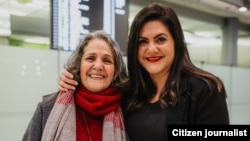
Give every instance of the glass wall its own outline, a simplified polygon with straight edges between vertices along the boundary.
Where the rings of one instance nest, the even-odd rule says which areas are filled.
[[[1,68],[0,75],[0,88],[1,92],[0,97],[0,134],[1,132],[0,140],[5,141],[16,141],[21,139],[28,124],[37,106],[38,102],[42,100],[42,96],[58,91],[58,79],[68,58],[71,53],[67,51],[47,50],[40,50],[29,48],[16,48],[4,46],[0,47],[0,64]],[[243,68],[214,65],[200,64],[196,64],[197,66],[215,74],[221,78],[225,85],[228,95],[228,99],[227,99],[230,116],[230,120],[231,124],[250,124],[250,94],[249,96],[250,90],[249,84],[250,76],[250,68]],[[124,61],[126,62],[126,57],[124,57]]]

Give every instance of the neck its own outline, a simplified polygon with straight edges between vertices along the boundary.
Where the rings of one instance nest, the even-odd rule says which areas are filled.
[[[153,97],[150,101],[150,103],[154,103],[160,100],[162,93],[163,90],[165,86],[168,76],[169,75],[164,74],[166,75],[156,76],[151,76],[152,79],[157,89],[157,90]]]

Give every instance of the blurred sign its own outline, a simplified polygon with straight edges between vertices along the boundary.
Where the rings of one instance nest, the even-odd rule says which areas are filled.
[[[70,51],[75,50],[81,38],[88,33],[95,30],[100,30],[100,29],[104,30],[112,36],[121,46],[123,51],[125,51],[127,37],[128,27],[128,12],[126,2],[126,0],[79,0],[75,1],[69,0],[52,0],[51,5],[52,7],[51,12],[52,20],[51,38],[51,49],[59,49],[66,50]]]

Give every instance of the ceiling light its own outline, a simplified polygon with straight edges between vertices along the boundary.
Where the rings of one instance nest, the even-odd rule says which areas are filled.
[[[237,9],[241,12],[246,12],[248,9],[244,6],[241,7]]]

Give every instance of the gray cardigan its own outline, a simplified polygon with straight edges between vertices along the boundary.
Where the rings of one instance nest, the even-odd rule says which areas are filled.
[[[57,92],[43,96],[43,98],[41,102],[39,102],[31,120],[26,130],[22,139],[22,141],[40,141],[42,136],[43,130],[44,128],[49,115],[55,103],[56,99],[57,96],[59,92]]]

